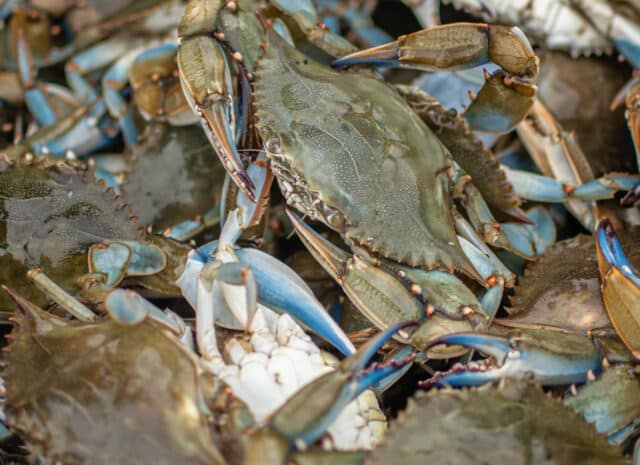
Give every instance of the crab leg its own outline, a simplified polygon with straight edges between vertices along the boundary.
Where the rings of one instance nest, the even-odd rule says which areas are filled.
[[[78,301],[50,279],[41,269],[32,269],[27,274],[27,278],[33,282],[41,290],[57,303],[67,310],[68,312],[81,321],[88,322],[92,322],[97,319],[97,315],[83,304]],[[6,292],[8,292],[7,288],[3,286]]]
[[[65,112],[82,105],[79,99],[65,87],[54,84],[40,82],[36,81],[37,70],[34,64],[31,49],[26,41],[22,30],[18,30],[16,43],[17,75],[20,85],[24,90],[23,98],[32,116],[37,122],[39,126],[45,126],[55,123],[59,117],[66,116]],[[13,84],[4,80],[8,88],[12,88]],[[4,75],[9,76],[10,72]]]
[[[539,222],[535,224],[533,220],[525,217],[530,224],[514,223],[498,223],[485,200],[474,185],[467,182],[463,176],[461,180],[464,187],[459,189],[463,191],[460,196],[463,200],[468,217],[478,235],[487,243],[504,249],[526,258],[531,259],[543,253],[555,240],[555,228],[552,221],[548,215],[536,215]],[[507,175],[507,169],[502,168]]]
[[[413,361],[413,356],[387,365],[381,365],[365,370],[366,365],[379,348],[397,332],[416,324],[411,322],[397,324],[380,333],[359,349],[358,352],[343,361],[339,368],[320,377],[303,387],[272,415],[268,427],[281,435],[300,449],[316,441],[335,420],[344,407],[373,384]]]
[[[422,321],[425,317],[425,311],[414,296],[405,287],[400,281],[381,269],[354,255],[348,254],[325,239],[308,226],[292,210],[287,210],[288,215],[300,239],[313,256],[322,266],[341,286],[348,297],[365,315],[377,328],[384,329],[402,321]]]
[[[56,116],[53,110],[50,106],[41,90],[35,85],[36,71],[33,65],[33,57],[24,37],[23,31],[19,29],[16,50],[18,73],[21,84],[24,89],[24,98],[29,110],[39,124],[44,125],[52,124],[56,120]]]
[[[616,192],[632,190],[640,180],[639,175],[612,174],[575,186],[560,181],[549,177],[534,174],[527,171],[516,170],[504,167],[503,168],[508,180],[514,187],[518,195],[529,200],[545,202],[562,202],[572,198],[587,201],[595,201],[613,198]]]
[[[358,309],[377,327],[383,330],[403,320],[423,321],[435,312],[443,313],[447,316],[457,319],[470,318],[486,319],[482,307],[473,293],[455,276],[450,273],[437,270],[429,271],[407,267],[381,260],[374,264],[356,255],[348,254],[325,239],[308,226],[292,211],[286,210],[297,233],[307,249],[340,286]]]
[[[67,83],[84,103],[89,104],[93,102],[98,98],[98,94],[91,84],[83,77],[90,72],[107,66],[128,52],[133,48],[139,47],[141,40],[137,39],[120,34],[106,40],[95,45],[76,55],[65,64],[65,71]]]
[[[372,63],[384,66],[411,67],[430,71],[443,69],[456,70],[469,68],[492,61],[502,68],[491,75],[486,74],[487,81],[464,114],[472,129],[484,131],[506,132],[522,120],[535,100],[538,78],[538,60],[524,34],[516,27],[466,23],[456,23],[427,29],[403,36],[390,43],[348,55],[333,62],[333,66],[340,67],[363,63]]]
[[[475,349],[494,358],[495,362],[488,365],[482,361],[476,366],[458,366],[447,372],[437,374],[431,379],[427,381],[428,385],[474,386],[498,381],[503,378],[520,378],[527,376],[537,383],[544,385],[562,385],[586,382],[588,378],[601,370],[601,356],[594,343],[587,337],[546,329],[540,329],[511,337],[486,333],[470,332],[445,335],[429,343],[424,351],[441,344],[461,346]],[[565,352],[559,349],[563,344],[567,346]]]
[[[608,219],[602,219],[598,226],[596,242],[598,259],[602,283],[602,296],[608,314],[618,334],[625,344],[636,358],[640,358],[640,275],[626,257],[611,223]]]
[[[128,82],[128,71],[132,63],[142,50],[141,46],[132,50],[128,47],[121,56],[104,74],[102,80],[102,89],[104,101],[111,116],[118,121],[119,126],[122,132],[123,139],[128,146],[135,144],[138,139],[137,130],[130,111],[120,92]]]
[[[517,131],[520,138],[539,169],[546,176],[552,177],[568,186],[567,191],[571,191],[572,187],[594,180],[594,176],[586,157],[577,143],[573,134],[565,132],[541,100],[536,100],[527,118],[518,125]],[[595,219],[589,203],[569,195],[565,201],[566,207],[582,224],[587,229],[592,231],[595,227]]]
[[[69,155],[82,157],[113,143],[117,134],[117,128],[111,125],[112,121],[108,118],[103,118],[106,114],[106,107],[102,100],[98,100],[95,104],[89,107],[80,107],[73,110],[70,114],[54,123],[40,129],[26,138],[20,143],[6,150],[6,154],[10,157],[15,157],[30,151],[36,154],[49,154],[60,157]]]
[[[623,88],[614,99],[611,105],[611,111],[615,110],[623,101],[625,104],[625,115],[627,122],[633,141],[636,154],[637,165],[640,169],[640,77],[636,72],[633,78]]]
[[[238,186],[252,201],[256,201],[255,186],[247,174],[241,158],[236,148],[233,132],[235,125],[235,115],[233,99],[233,88],[230,69],[224,51],[219,43],[210,37],[201,35],[185,36],[185,32],[190,31],[188,25],[181,24],[180,31],[181,40],[178,55],[178,62],[182,87],[186,98],[193,111],[200,116],[203,128],[211,144],[234,181]]]

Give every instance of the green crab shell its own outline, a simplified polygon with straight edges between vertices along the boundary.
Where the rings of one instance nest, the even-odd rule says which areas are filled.
[[[593,236],[579,235],[555,244],[536,262],[528,266],[515,289],[515,293],[511,300],[511,306],[506,308],[511,317],[500,320],[506,325],[546,324],[559,327],[569,331],[582,332],[611,326],[602,298],[595,242]],[[637,239],[638,230],[634,229],[620,234],[620,239],[632,264],[636,265],[640,264],[640,248]]]
[[[220,194],[224,180],[224,168],[211,152],[208,142],[199,126],[173,127],[166,124],[154,123],[146,127],[143,142],[132,149],[134,154],[131,170],[122,189],[124,199],[139,216],[139,222],[143,225],[151,225],[160,230],[203,214],[214,207],[220,200]]]
[[[309,59],[279,38],[271,30],[264,56],[257,65],[255,86],[256,126],[271,160],[271,165],[288,203],[312,218],[323,222],[340,233],[353,245],[409,265],[427,268],[438,267],[461,270],[474,278],[477,274],[466,258],[458,243],[450,212],[450,169],[452,164],[446,150],[437,138],[397,93],[383,82],[368,74],[340,73]]]
[[[55,281],[68,291],[73,292],[79,291],[78,278],[88,272],[87,253],[89,246],[107,239],[137,240],[143,238],[136,222],[122,201],[98,182],[90,173],[78,171],[63,163],[40,161],[29,164],[0,160],[0,283],[16,290],[38,304],[44,304],[45,299],[33,286],[29,286],[26,280],[26,271],[32,268],[41,268]],[[4,293],[0,293],[0,309],[12,308],[11,302]]]
[[[202,401],[196,361],[177,340],[146,320],[134,326],[124,326],[111,320],[96,324],[81,324],[68,322],[47,313],[16,295],[18,305],[15,315],[16,324],[6,358],[7,366],[4,375],[7,389],[5,402],[6,420],[10,428],[21,436],[35,453],[43,455],[49,460],[69,464],[122,465],[148,463],[163,464],[213,465],[225,463],[212,443],[205,414],[201,411]]]
[[[368,465],[399,463],[406,465],[439,464],[474,465],[480,464],[541,465],[620,465],[629,463],[615,447],[609,446],[605,437],[599,433],[578,414],[562,406],[561,402],[543,393],[542,389],[520,382],[506,382],[500,387],[489,385],[481,388],[458,390],[448,389],[420,392],[410,400],[406,410],[391,427],[383,443],[369,456]]]

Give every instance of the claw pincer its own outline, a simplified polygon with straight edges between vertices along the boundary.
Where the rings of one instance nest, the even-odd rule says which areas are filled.
[[[424,384],[428,385],[475,386],[510,378],[516,379],[527,378],[536,383],[547,386],[564,385],[585,382],[602,368],[602,357],[597,347],[589,337],[547,329],[531,329],[522,329],[511,335],[499,335],[487,333],[459,333],[447,335],[435,340],[428,345],[427,349],[441,344],[458,345],[477,350],[491,358],[472,362],[466,365],[458,365],[446,372],[438,373]]]

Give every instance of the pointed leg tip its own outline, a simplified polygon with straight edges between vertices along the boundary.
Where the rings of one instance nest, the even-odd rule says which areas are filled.
[[[400,64],[399,55],[399,41],[394,41],[386,44],[355,52],[335,60],[330,64],[334,68],[343,68],[358,64],[372,64],[380,66],[397,66]]]

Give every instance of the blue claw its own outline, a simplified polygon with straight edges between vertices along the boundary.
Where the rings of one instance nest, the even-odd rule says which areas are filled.
[[[442,336],[434,340],[426,346],[424,350],[426,351],[435,346],[442,345],[458,345],[475,349],[502,361],[512,348],[508,338],[501,336],[473,332],[455,333]]]
[[[438,373],[424,382],[422,386],[475,386],[508,378],[527,378],[536,383],[547,386],[575,384],[586,382],[589,377],[601,370],[602,357],[592,340],[588,337],[540,327],[541,328],[523,328],[509,336],[481,333],[457,333],[438,338],[428,345],[425,350],[439,344],[458,345],[478,350],[493,357],[464,365],[458,364],[448,371]]]
[[[355,353],[355,348],[349,339],[316,298],[305,282],[292,270],[288,266],[267,254],[256,249],[238,249],[236,252],[239,260],[250,267],[256,279],[258,286],[259,301],[265,305],[276,310],[287,313],[300,321],[346,356]]]
[[[359,349],[357,353],[344,360],[338,370],[330,372],[310,383],[297,392],[286,404],[273,414],[269,426],[277,431],[295,445],[313,444],[336,419],[344,407],[372,385],[413,361],[413,357],[383,365],[376,365],[367,370],[363,369],[377,350],[397,332],[418,324],[414,322],[404,322],[396,325],[380,333]],[[314,398],[314,402],[308,401]]]
[[[596,238],[601,254],[610,265],[618,269],[630,280],[636,285],[640,287],[640,276],[626,256],[611,222],[606,217],[600,221],[597,229]]]
[[[258,287],[258,301],[272,309],[289,314],[301,322],[329,343],[346,356],[354,354],[355,348],[344,332],[338,325],[315,297],[308,285],[288,266],[267,254],[256,249],[235,249],[238,260],[244,265],[250,268],[256,280]],[[212,255],[219,246],[219,241],[214,241],[200,247],[190,254],[187,267],[192,269],[187,273],[195,273],[201,270],[205,264],[213,259]],[[184,279],[181,284],[184,296],[193,304],[195,301],[195,291],[190,283],[191,279]]]

